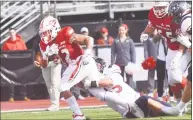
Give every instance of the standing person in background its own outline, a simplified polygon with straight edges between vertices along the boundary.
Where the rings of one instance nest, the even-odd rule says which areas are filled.
[[[51,103],[50,107],[47,108],[48,111],[55,111],[59,110],[59,99],[60,95],[59,88],[61,78],[61,74],[62,66],[61,62],[57,54],[53,54],[55,55],[49,57],[44,54],[47,52],[48,47],[54,43],[51,42],[47,44],[45,43],[47,42],[43,42],[42,38],[41,39],[38,46],[37,47],[36,54],[36,58],[34,62],[34,63],[37,67],[41,67],[43,76],[44,79],[47,87],[50,98]],[[61,29],[59,24],[56,24],[55,25],[55,29],[52,30],[53,34],[55,31],[56,33]],[[48,20],[50,19],[56,22],[57,23],[58,20],[53,18],[54,17],[48,16]],[[41,28],[41,26],[43,23],[44,22],[50,22],[48,21],[42,21],[40,25],[40,31],[44,31],[41,29],[47,29],[45,28]],[[45,59],[48,59],[48,61],[47,65],[45,65]],[[41,35],[45,33],[41,33],[40,34],[41,37],[43,36]],[[52,26],[54,24],[49,24]],[[47,27],[49,27],[48,25]],[[45,34],[47,34],[46,32]]]
[[[143,42],[144,44],[144,58],[147,59],[147,58],[152,56],[155,60],[157,57],[157,48],[155,43],[154,43],[152,38],[150,37],[147,41]],[[148,70],[148,86],[147,91],[149,96],[153,97],[154,88],[155,78],[154,80],[155,76],[155,69],[150,69],[152,70]]]
[[[120,26],[119,25],[118,32],[118,36],[114,41],[111,48],[111,65],[108,67],[110,67],[114,64],[116,64],[120,66],[121,70],[121,74],[123,77],[124,79],[125,67],[129,62],[134,63],[136,62],[136,55],[135,46],[133,40],[129,37],[131,36],[127,36],[128,28],[124,24]],[[132,87],[134,89],[136,89],[136,86],[133,80],[133,73],[127,73],[126,76],[126,83]]]
[[[82,27],[80,31],[81,34],[89,36],[87,35],[89,35],[89,31],[87,27]]]
[[[13,28],[10,28],[9,30],[10,38],[3,44],[2,49],[2,50],[7,51],[22,50],[27,50],[27,48],[24,41],[20,35],[15,32],[17,31]]]
[[[108,29],[104,27],[100,29],[100,32],[101,36],[97,41],[97,45],[112,45],[114,40],[114,38],[108,35]]]
[[[158,43],[157,54],[156,68],[157,74],[157,86],[158,98],[161,102],[162,101],[165,99],[167,100],[167,96],[166,96],[168,91],[166,91],[168,87],[167,75],[166,64],[166,57],[168,48],[167,45],[166,40],[158,34],[155,36],[154,36],[153,40]],[[170,94],[170,100],[173,100],[172,93],[168,93]]]
[[[27,48],[24,41],[20,35],[15,32],[17,31],[13,28],[10,28],[9,30],[10,38],[3,44],[2,49],[4,51],[10,51],[23,50],[27,50]],[[27,93],[26,86],[21,86],[20,91],[24,100],[27,101],[31,100],[27,97]],[[9,87],[10,92],[9,99],[10,102],[14,102],[14,85],[12,84],[10,84]]]
[[[160,34],[156,34],[153,38],[153,40],[156,44],[157,49],[157,53],[156,68],[155,67],[157,74],[157,87],[158,99],[161,101],[166,100],[164,101],[168,101],[167,95],[167,91],[168,93],[169,92],[170,98],[169,100],[173,102],[174,102],[174,99],[173,94],[170,87],[168,83],[167,77],[166,62],[166,57],[168,48],[167,45],[165,38],[163,38]],[[168,91],[168,87],[169,87],[169,91]]]

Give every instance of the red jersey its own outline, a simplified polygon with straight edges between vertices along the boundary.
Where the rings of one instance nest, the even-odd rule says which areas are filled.
[[[56,43],[58,45],[59,49],[59,54],[63,61],[64,62],[68,63],[72,60],[76,60],[77,57],[84,54],[84,51],[82,47],[77,43],[72,43],[64,37],[64,29],[61,29],[58,33],[58,34],[55,41],[53,42]]]
[[[171,16],[169,16],[167,15],[162,18],[157,18],[154,13],[153,10],[154,9],[151,9],[148,16],[149,22],[148,21],[148,26],[152,27],[156,29],[157,29],[158,33],[159,33],[164,37],[166,38],[168,47],[169,48],[172,50],[178,50],[180,43],[176,41],[176,32],[179,28],[180,27],[179,25],[172,22],[173,17]]]

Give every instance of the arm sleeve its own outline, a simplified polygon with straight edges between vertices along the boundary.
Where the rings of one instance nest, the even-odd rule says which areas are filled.
[[[131,56],[131,61],[132,63],[136,63],[136,56],[135,45],[132,39],[130,42],[130,47],[131,51],[130,49],[131,54],[130,52]]]
[[[148,26],[154,28],[155,28],[155,25],[153,21],[154,21],[155,17],[154,12],[153,14],[153,9],[151,9],[148,15]]]
[[[114,64],[115,62],[116,49],[116,45],[115,41],[114,41],[111,47],[111,64]]]
[[[144,42],[144,58],[147,59],[148,57],[148,47],[147,43],[148,45],[148,40]]]
[[[40,47],[37,41],[34,46],[34,49],[36,53],[39,52],[40,52]]]

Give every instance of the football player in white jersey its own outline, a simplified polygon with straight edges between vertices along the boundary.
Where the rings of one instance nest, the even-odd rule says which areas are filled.
[[[173,21],[179,23],[180,25],[180,29],[181,33],[177,35],[180,37],[186,42],[191,44],[192,38],[192,23],[191,25],[192,17],[191,10],[186,2],[179,1],[175,1],[170,3],[169,8],[168,10],[171,15],[174,16],[173,19]],[[184,90],[181,101],[175,106],[173,107],[167,107],[163,109],[166,113],[176,115],[180,115],[183,113],[185,106],[186,108],[186,102],[187,104],[190,100],[192,95],[191,93],[192,89],[192,65],[190,65],[188,71],[188,75],[186,78],[184,77],[183,76],[179,69],[180,69],[179,66],[176,66],[174,70],[175,70],[174,73],[178,70],[179,71],[178,74],[173,74],[180,77],[179,78],[187,80],[187,83]],[[192,48],[191,47],[189,51],[191,52]]]
[[[141,96],[140,98],[140,95],[124,82],[122,76],[119,74],[121,73],[120,69],[117,65],[113,65],[111,68],[106,68],[103,73],[104,65],[105,63],[103,59],[99,58],[95,58],[99,71],[105,75],[100,74],[100,81],[94,81],[90,83],[90,81],[85,80],[84,85],[90,92],[92,94],[96,97],[101,100],[104,100],[107,104],[110,107],[114,110],[120,113],[123,117],[132,118],[141,118],[151,116],[156,116],[165,115],[162,110],[163,106],[167,106],[171,107],[171,105],[167,104],[167,103],[156,100],[153,98],[146,96]],[[100,94],[104,92],[104,90],[108,91],[112,91],[113,93],[117,94],[122,98],[127,101],[128,101],[129,105],[129,110],[128,110],[121,106],[105,99],[105,95],[103,96]],[[95,87],[101,87],[101,89],[97,88]]]

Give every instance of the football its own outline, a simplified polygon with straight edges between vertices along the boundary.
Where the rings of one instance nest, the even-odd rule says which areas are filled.
[[[47,67],[48,63],[48,61],[47,60],[43,60],[42,57],[41,53],[39,52],[38,52],[35,57],[35,61],[34,62],[37,67],[43,67],[43,68]]]
[[[42,61],[42,58],[41,53],[38,52],[35,57],[35,61],[37,61],[40,65]]]

